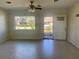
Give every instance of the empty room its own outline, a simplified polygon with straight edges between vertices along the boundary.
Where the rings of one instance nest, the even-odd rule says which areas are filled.
[[[79,0],[0,0],[0,59],[79,59]]]

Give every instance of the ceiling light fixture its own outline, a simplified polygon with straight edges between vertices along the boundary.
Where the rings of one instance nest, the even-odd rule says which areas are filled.
[[[30,9],[27,11],[34,13],[35,11],[35,9],[28,8]]]

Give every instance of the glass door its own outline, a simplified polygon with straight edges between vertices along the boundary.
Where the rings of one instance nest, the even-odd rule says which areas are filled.
[[[53,39],[53,17],[44,17],[44,39]]]

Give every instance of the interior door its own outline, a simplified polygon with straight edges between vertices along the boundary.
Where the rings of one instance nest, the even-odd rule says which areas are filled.
[[[55,31],[54,35],[55,40],[56,39],[65,40],[66,38],[66,16],[64,15],[60,15],[56,17],[54,25],[54,33]]]

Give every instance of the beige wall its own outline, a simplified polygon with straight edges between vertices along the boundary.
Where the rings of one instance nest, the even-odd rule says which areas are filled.
[[[9,18],[9,24],[8,22],[9,28],[8,26],[9,30],[9,39],[42,39],[43,33],[43,25],[44,17],[46,16],[50,16],[54,17],[54,21],[57,14],[58,15],[66,15],[67,14],[66,10],[62,9],[47,9],[43,10],[41,12],[37,12],[33,14],[30,13],[25,10],[14,10],[8,11],[9,13],[8,12]],[[36,30],[15,30],[15,23],[14,16],[35,16],[36,18]],[[55,21],[54,22],[55,24]],[[56,27],[56,24],[55,25]],[[55,33],[55,32],[54,31],[54,33]]]
[[[75,46],[79,48],[79,17],[76,17],[76,14],[79,14],[79,3],[77,4],[70,9],[68,22],[68,38],[69,42],[70,42],[75,45]]]
[[[8,39],[7,36],[8,36],[7,31],[7,22],[6,24],[7,20],[6,13],[2,10],[0,8],[0,43]]]
[[[39,14],[39,17],[37,13],[33,13],[33,14],[28,12],[25,10],[11,10],[11,12],[10,10],[8,14],[9,16],[9,24],[8,22],[9,28],[8,26],[9,30],[9,39],[41,39],[41,31],[39,30],[41,30],[40,26],[41,28],[40,16]],[[15,27],[15,21],[14,17],[17,16],[35,16],[36,22],[35,20],[36,24],[36,29],[34,30],[16,30]]]

